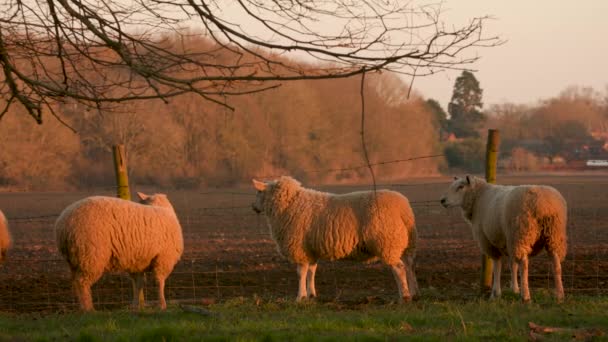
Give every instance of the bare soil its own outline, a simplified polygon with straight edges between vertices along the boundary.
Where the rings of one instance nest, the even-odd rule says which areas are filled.
[[[165,189],[142,189],[152,192],[166,192],[173,202],[183,227],[185,242],[185,254],[166,283],[166,298],[171,302],[206,304],[241,296],[258,296],[264,298],[295,298],[297,287],[295,267],[286,262],[277,252],[263,217],[255,214],[250,208],[254,193],[250,188],[192,191]],[[0,193],[0,208],[8,218],[14,242],[7,261],[0,266],[0,312],[57,312],[77,310],[77,304],[71,289],[69,268],[57,251],[53,230],[53,222],[64,207],[81,198],[92,195],[114,195],[108,190],[91,192]],[[379,187],[400,191],[409,198],[415,211],[419,235],[416,270],[420,287],[437,298],[464,300],[479,297],[479,276],[480,254],[468,227],[457,210],[445,210],[439,206],[438,199],[451,180],[447,178],[434,178],[399,184],[386,184]],[[604,175],[578,174],[557,176],[539,175],[501,177],[498,182],[508,184],[550,184],[560,190],[569,204],[569,253],[563,265],[563,276],[566,293],[608,294],[608,177]],[[397,299],[397,289],[389,268],[381,264],[362,264],[348,261],[328,262],[320,262],[317,274],[317,290],[321,300],[347,304],[374,302],[384,303]],[[114,309],[128,306],[132,297],[130,279],[124,274],[105,274],[93,289],[96,309]],[[552,288],[553,281],[547,257],[543,253],[531,259],[530,280],[533,298],[535,290]],[[156,285],[149,276],[146,288],[147,299],[152,306],[156,298]],[[361,186],[323,187],[322,189],[340,193],[369,188]],[[508,286],[509,270],[505,262],[503,277],[504,287]]]

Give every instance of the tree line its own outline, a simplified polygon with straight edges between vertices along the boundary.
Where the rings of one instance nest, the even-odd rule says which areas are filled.
[[[363,136],[367,143],[365,163],[407,158],[439,150],[433,115],[420,96],[405,97],[408,86],[397,78],[379,72],[396,71],[405,74],[428,75],[442,70],[465,68],[480,58],[470,50],[502,44],[502,40],[483,29],[487,16],[472,18],[463,25],[447,25],[443,20],[443,5],[359,0],[344,2],[286,0],[282,2],[237,1],[228,12],[224,4],[212,2],[159,2],[153,4],[132,0],[102,2],[25,0],[5,4],[0,37],[0,186],[41,189],[107,185],[112,183],[108,160],[110,145],[121,143],[127,146],[132,179],[139,183],[189,187],[234,184],[251,177],[288,172],[313,181],[354,182],[370,176],[361,168],[352,168],[362,163]],[[379,179],[393,179],[410,175],[436,173],[442,161],[429,159],[407,164],[383,164],[377,168]],[[365,129],[361,129],[360,78],[365,78]],[[295,59],[304,56],[312,63],[303,63]],[[27,119],[43,126],[27,124]]]
[[[384,182],[457,171],[480,172],[483,167],[486,128],[499,128],[502,136],[501,159],[517,160],[512,169],[533,169],[546,159],[550,164],[555,157],[578,158],[598,152],[601,135],[608,131],[608,94],[585,88],[570,88],[553,98],[532,105],[496,104],[484,109],[482,86],[471,72],[465,71],[455,81],[453,98],[446,106],[415,92],[409,97],[408,84],[401,78],[389,73],[369,73],[364,84],[365,130],[360,127],[362,118],[361,77],[290,82],[265,91],[231,98],[218,104],[202,99],[198,93],[185,93],[168,100],[160,98],[95,107],[67,98],[52,104],[57,119],[50,119],[41,126],[33,124],[25,107],[13,104],[0,119],[0,187],[35,190],[92,187],[110,187],[114,185],[111,154],[111,145],[124,144],[127,148],[130,176],[133,183],[190,188],[209,186],[227,186],[249,182],[252,177],[261,178],[289,174],[307,182],[332,183],[368,183],[372,180],[363,154],[362,135],[364,131],[371,164],[382,163],[375,167],[377,181]],[[117,67],[105,76],[115,79],[128,78],[129,72]],[[406,162],[386,162],[444,153],[445,158],[427,158]],[[208,45],[208,41],[192,39],[189,43],[194,50],[197,44]],[[302,63],[300,68],[312,70],[320,66]],[[222,54],[219,49],[213,57],[222,63]],[[295,65],[297,61],[285,59],[284,64]],[[89,81],[94,82],[98,74],[90,74]]]
[[[432,109],[439,135],[444,142],[443,149],[449,167],[472,172],[481,172],[484,166],[485,140],[484,135],[488,128],[498,129],[501,133],[500,158],[509,163],[502,163],[501,167],[515,171],[534,171],[543,167],[550,168],[557,162],[564,163],[589,159],[608,159],[608,86],[604,94],[591,88],[570,86],[553,98],[542,100],[535,104],[526,105],[509,103],[495,104],[484,110],[482,98],[483,91],[479,82],[472,73],[465,71],[456,80],[452,97],[446,113],[438,102],[432,99],[427,100],[427,105]]]
[[[361,80],[356,78],[287,83],[276,89],[231,99],[230,104],[235,110],[208,104],[192,93],[179,96],[165,103],[158,99],[123,104],[106,111],[95,111],[76,102],[65,102],[54,109],[76,133],[56,120],[50,120],[42,126],[34,125],[21,111],[26,110],[14,105],[0,123],[0,186],[24,189],[63,189],[89,187],[108,187],[114,185],[111,148],[115,144],[124,144],[126,148],[131,182],[138,185],[151,184],[163,186],[191,188],[210,186],[225,186],[246,183],[253,177],[272,177],[286,173],[308,182],[341,183],[371,182],[370,173],[365,164],[361,140]],[[440,153],[440,144],[432,114],[421,95],[408,97],[407,83],[391,74],[370,74],[364,83],[365,117],[365,136],[371,164]],[[378,181],[388,181],[415,176],[437,175],[442,158],[429,158],[410,162],[392,163],[375,166]]]

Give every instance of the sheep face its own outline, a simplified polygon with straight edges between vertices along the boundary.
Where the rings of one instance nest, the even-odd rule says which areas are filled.
[[[262,182],[263,181],[258,181],[254,179],[253,181],[253,185],[257,192],[255,200],[252,204],[252,208],[255,212],[259,214],[264,211],[264,205],[272,187],[272,183]]]
[[[446,208],[462,206],[466,192],[471,188],[472,179],[468,175],[462,178],[456,177],[448,189],[443,195],[440,200],[442,206]]]

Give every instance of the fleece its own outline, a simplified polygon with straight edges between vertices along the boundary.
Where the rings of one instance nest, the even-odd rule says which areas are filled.
[[[279,179],[258,185],[258,196],[253,206],[266,214],[272,237],[276,243],[279,253],[293,263],[300,265],[316,265],[318,260],[336,260],[347,259],[363,261],[379,260],[389,265],[401,268],[402,257],[406,256],[408,272],[413,273],[413,262],[416,244],[416,230],[414,214],[407,198],[398,192],[386,190],[353,192],[345,194],[334,194],[305,188],[296,180],[286,175]]]
[[[107,271],[121,271],[129,273],[135,278],[134,287],[144,271],[153,271],[160,288],[179,260],[184,250],[182,230],[175,212],[166,196],[162,194],[142,197],[143,204],[112,197],[97,196],[85,198],[70,205],[61,214],[55,224],[57,248],[67,261],[72,271],[74,284],[84,310],[93,309],[90,300],[90,286],[94,283]],[[163,307],[164,296],[160,300]]]
[[[563,289],[561,283],[561,262],[566,257],[567,245],[566,225],[567,221],[567,204],[561,194],[553,187],[540,185],[527,185],[509,186],[490,184],[481,178],[467,176],[463,178],[456,178],[442,198],[441,202],[445,207],[460,206],[465,219],[471,226],[473,235],[483,253],[498,262],[501,256],[511,257],[514,286],[517,290],[516,274],[518,266],[525,266],[527,273],[527,259],[545,249],[552,258],[556,280],[556,291],[558,298],[563,297]],[[497,296],[501,290],[493,289],[493,294]],[[521,295],[525,297],[528,286]],[[522,276],[522,283],[528,281]]]

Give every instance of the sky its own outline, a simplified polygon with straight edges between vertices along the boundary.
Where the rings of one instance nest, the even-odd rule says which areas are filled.
[[[444,2],[445,10],[443,18],[447,24],[457,24],[466,22],[467,18],[489,15],[496,19],[487,23],[483,31],[491,35],[498,35],[507,42],[502,46],[478,49],[480,60],[470,67],[476,70],[475,75],[483,90],[484,107],[498,103],[535,104],[540,100],[558,96],[560,92],[570,86],[592,87],[605,95],[608,91],[608,0],[535,0],[531,1],[517,0],[450,0]],[[413,88],[426,98],[435,98],[445,109],[450,100],[454,83],[461,71],[449,71],[436,75],[415,79]]]

